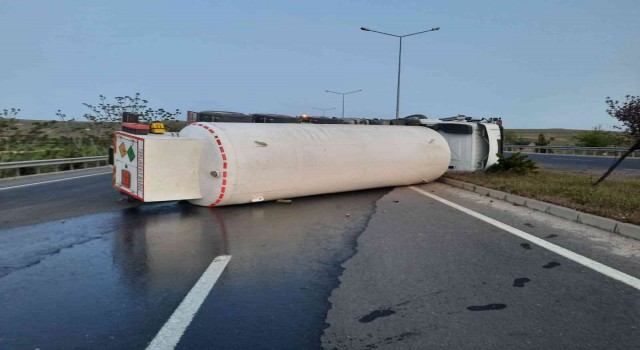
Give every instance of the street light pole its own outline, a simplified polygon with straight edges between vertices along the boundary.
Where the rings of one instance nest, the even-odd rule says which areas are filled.
[[[399,51],[398,70],[397,89],[396,110],[396,119],[399,119],[399,113],[400,95],[400,91],[401,71],[401,64],[402,44],[402,37],[400,37],[399,40]]]
[[[323,115],[322,113],[323,118],[325,115],[325,111],[336,109],[337,108],[311,108],[313,109],[322,111]]]
[[[325,92],[337,94],[342,95],[342,118],[344,118],[344,105],[345,95],[360,92],[363,90],[357,90],[349,92],[344,93],[340,92],[331,91],[329,90],[325,90]]]
[[[401,71],[402,39],[405,37],[411,36],[428,32],[440,30],[440,27],[435,27],[428,30],[413,33],[405,35],[397,35],[378,31],[370,29],[365,27],[361,27],[361,30],[366,31],[373,32],[394,37],[399,38],[399,52],[398,69],[397,90],[396,113],[396,119],[399,119],[400,92]]]

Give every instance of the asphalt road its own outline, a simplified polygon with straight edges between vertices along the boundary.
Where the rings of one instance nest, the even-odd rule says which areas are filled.
[[[523,153],[538,163],[540,167],[553,170],[577,172],[604,173],[617,159],[613,157],[595,156],[580,156],[552,154],[528,153]],[[640,176],[640,158],[630,158],[628,157],[620,164],[614,172],[614,174],[620,174],[636,176]],[[504,153],[508,155],[512,153],[508,152]]]
[[[265,349],[320,349],[528,348],[571,349],[635,348],[640,340],[640,290],[630,286],[409,188],[371,190],[294,199],[290,204],[272,202],[210,209],[177,202],[154,204],[129,203],[110,187],[110,175],[78,172],[79,178],[49,183],[56,178],[39,177],[23,180],[38,185],[12,181],[0,181],[0,349],[41,348],[143,349],[151,342],[216,257],[230,254],[231,259],[183,334],[176,348]],[[640,242],[435,183],[420,186],[423,190],[632,276],[640,277]]]

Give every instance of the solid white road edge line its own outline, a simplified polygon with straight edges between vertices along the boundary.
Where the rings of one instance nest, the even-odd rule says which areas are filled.
[[[629,275],[583,256],[539,238],[513,227],[454,203],[416,187],[410,186],[411,189],[424,195],[463,212],[476,218],[522,238],[573,261],[605,275],[609,277],[624,283],[636,289],[640,290],[640,279]]]
[[[109,172],[105,172],[92,174],[84,175],[73,177],[58,179],[39,182],[35,183],[19,185],[7,187],[0,188],[0,191],[5,190],[18,188],[32,186],[42,184],[51,183],[81,178],[100,175],[109,174],[113,173],[110,170]]]
[[[147,347],[146,350],[171,350],[175,349],[186,329],[208,295],[230,260],[231,256],[225,255],[216,257],[202,275],[155,337]]]

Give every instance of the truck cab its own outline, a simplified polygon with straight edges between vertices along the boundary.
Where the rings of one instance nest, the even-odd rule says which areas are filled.
[[[501,119],[494,118],[488,119],[473,119],[469,117],[460,116],[458,117],[436,119],[419,119],[420,124],[430,128],[438,132],[445,138],[449,145],[451,150],[451,162],[449,166],[449,171],[474,171],[486,169],[498,161],[498,154],[502,154],[502,140],[503,130],[501,124]]]

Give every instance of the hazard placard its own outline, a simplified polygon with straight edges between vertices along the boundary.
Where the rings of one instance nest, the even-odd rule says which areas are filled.
[[[139,199],[144,201],[144,139],[127,133],[116,132],[116,143],[118,146],[118,150],[120,157],[116,157],[114,161],[114,165],[116,169],[115,176],[115,182],[114,186],[121,191]]]

